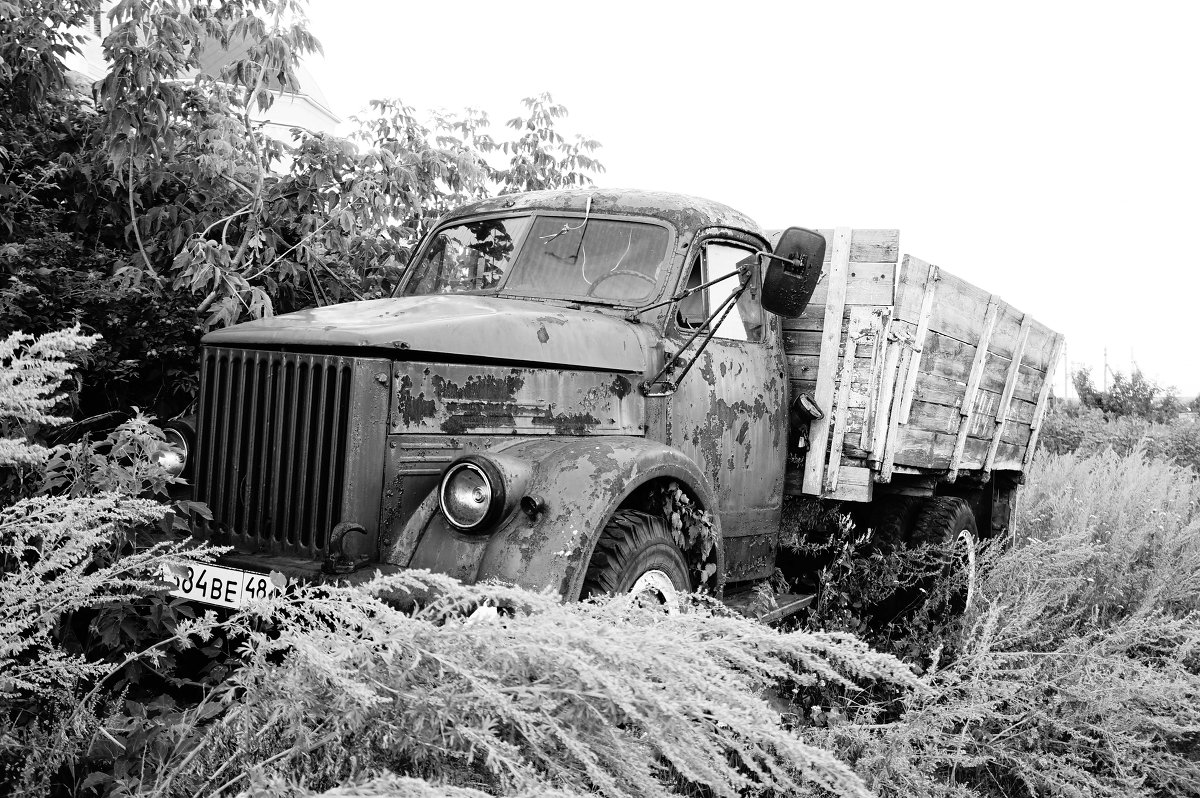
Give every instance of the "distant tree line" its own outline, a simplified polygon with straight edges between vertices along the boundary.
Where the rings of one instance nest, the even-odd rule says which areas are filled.
[[[1129,376],[1119,372],[1113,374],[1111,385],[1105,391],[1096,387],[1089,368],[1080,368],[1073,373],[1073,382],[1082,407],[1102,411],[1106,418],[1138,417],[1157,423],[1170,423],[1186,410],[1200,411],[1200,395],[1186,404],[1173,387],[1165,387],[1144,375],[1140,369],[1133,368]]]

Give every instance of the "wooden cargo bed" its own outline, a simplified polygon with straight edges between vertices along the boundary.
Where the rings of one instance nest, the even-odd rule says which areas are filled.
[[[810,394],[826,416],[809,424],[807,448],[790,454],[787,492],[859,501],[870,501],[874,484],[891,482],[895,473],[928,475],[951,481],[964,474],[986,478],[992,471],[1023,471],[1035,446],[1063,337],[995,296],[937,267],[910,256],[899,257],[899,230],[821,230],[828,243],[824,273],[810,304],[801,318],[784,321],[784,344],[787,352],[793,401],[800,393]]]

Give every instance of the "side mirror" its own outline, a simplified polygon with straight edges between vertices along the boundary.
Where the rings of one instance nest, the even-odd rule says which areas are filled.
[[[769,260],[762,286],[762,306],[766,311],[785,318],[797,318],[802,314],[813,294],[821,274],[826,246],[824,237],[814,231],[798,227],[792,227],[784,231],[772,254],[761,254]]]

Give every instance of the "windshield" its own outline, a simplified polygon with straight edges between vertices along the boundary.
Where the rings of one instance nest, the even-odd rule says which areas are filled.
[[[655,296],[659,267],[666,258],[669,236],[666,229],[658,225],[618,220],[555,216],[527,216],[469,222],[439,231],[418,263],[404,291],[406,295],[453,293],[490,293],[635,304]]]

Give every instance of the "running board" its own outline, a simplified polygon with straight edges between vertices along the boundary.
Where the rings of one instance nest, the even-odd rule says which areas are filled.
[[[752,607],[755,597],[754,591],[747,591],[723,600],[725,605],[745,616],[768,624],[776,622],[796,613],[810,606],[816,598],[816,594],[779,594],[775,596],[776,608],[766,612],[756,611]]]

